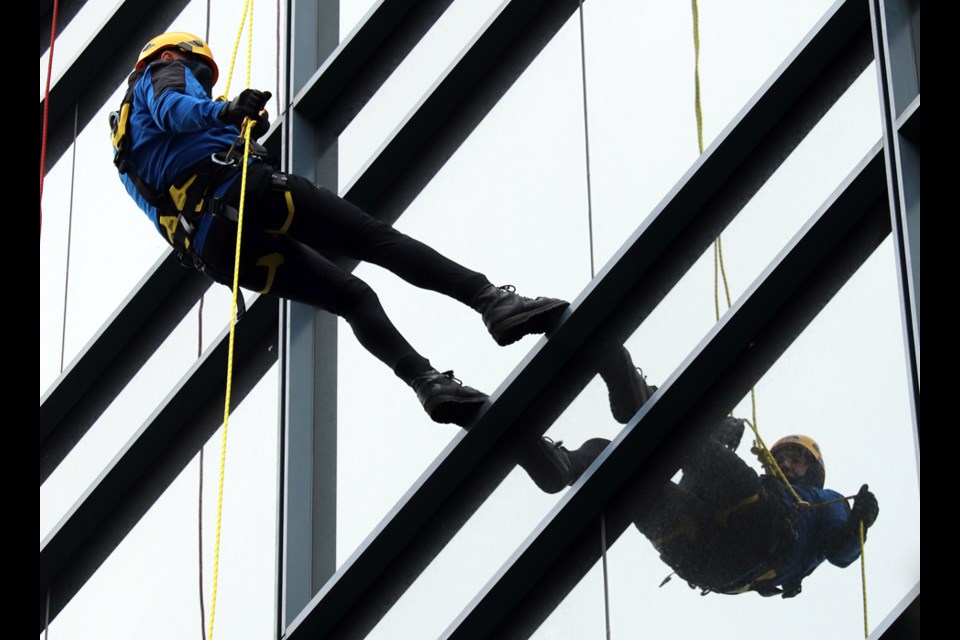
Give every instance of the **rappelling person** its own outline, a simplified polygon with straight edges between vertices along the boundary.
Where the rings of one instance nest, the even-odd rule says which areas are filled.
[[[432,420],[465,426],[471,423],[488,396],[457,381],[452,372],[440,373],[408,343],[387,317],[375,293],[368,285],[319,253],[338,254],[380,265],[418,287],[448,295],[477,311],[497,344],[508,345],[529,334],[544,333],[556,323],[569,304],[562,300],[543,297],[532,299],[517,295],[512,286],[495,287],[484,275],[460,265],[304,178],[278,170],[261,145],[256,145],[248,166],[239,279],[241,287],[316,306],[346,319],[362,345],[412,387]],[[174,32],[156,36],[144,46],[132,71],[120,111],[110,115],[116,165],[127,191],[182,260],[220,283],[232,284],[241,185],[242,125],[252,121],[251,140],[263,136],[271,126],[265,108],[271,93],[248,88],[228,102],[210,98],[219,73],[212,51],[203,39],[188,33]]]
[[[732,594],[754,591],[764,596],[794,597],[801,592],[801,581],[825,561],[844,568],[860,556],[860,522],[865,531],[875,523],[879,511],[877,499],[864,484],[850,507],[840,494],[824,487],[826,469],[819,445],[807,435],[791,435],[780,439],[769,450],[797,497],[766,462],[764,474],[759,474],[735,453],[744,432],[744,421],[729,416],[713,427],[705,439],[685,445],[680,464],[682,475],[677,484],[668,479],[646,481],[637,488],[631,513],[635,526],[652,542],[664,561],[681,578],[702,591]],[[589,439],[575,451],[545,437],[522,449],[519,462],[542,491],[555,493],[574,483],[611,442],[601,438]],[[633,365],[627,350],[620,348],[600,366],[599,372],[608,388],[612,413],[619,422],[626,424],[656,390]]]

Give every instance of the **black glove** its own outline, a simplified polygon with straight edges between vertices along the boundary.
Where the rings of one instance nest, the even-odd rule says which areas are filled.
[[[874,524],[877,518],[879,512],[879,508],[877,499],[873,493],[869,491],[868,485],[864,484],[858,493],[855,497],[855,501],[851,511],[851,521],[852,525],[858,527],[861,520],[867,529]]]
[[[251,130],[251,139],[258,140],[268,132],[270,127],[269,115],[267,111],[263,110],[259,115],[257,115]]]
[[[732,451],[736,451],[740,443],[745,427],[745,422],[741,419],[735,418],[731,416],[727,416],[716,426],[713,436],[718,442]]]
[[[218,115],[219,120],[227,124],[240,125],[245,118],[257,119],[272,95],[269,91],[261,91],[253,89],[244,89],[237,97],[225,104]]]

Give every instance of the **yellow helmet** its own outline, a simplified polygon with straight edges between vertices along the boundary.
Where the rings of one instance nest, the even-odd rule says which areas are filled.
[[[192,34],[185,32],[170,32],[155,37],[146,44],[141,51],[135,67],[137,69],[143,69],[151,58],[165,50],[175,49],[204,58],[211,65],[213,72],[213,84],[217,83],[219,71],[211,50],[204,40]]]
[[[825,476],[825,466],[821,450],[818,444],[815,440],[808,436],[800,434],[795,434],[786,436],[778,440],[770,449],[771,454],[775,454],[778,449],[785,446],[796,446],[802,448],[813,458],[818,468],[813,470],[808,470],[808,474],[807,483],[822,488]]]

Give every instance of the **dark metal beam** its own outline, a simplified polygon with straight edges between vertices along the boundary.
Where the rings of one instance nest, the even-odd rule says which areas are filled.
[[[157,262],[48,390],[40,400],[40,485],[44,482],[152,354],[212,283],[197,271],[182,268],[169,250]]]
[[[883,632],[878,636],[884,640],[918,640],[922,637],[920,629],[920,587],[919,582],[915,587],[892,613],[878,627]]]
[[[161,404],[40,545],[40,631],[44,629],[46,589],[51,589],[49,616],[53,619],[167,488],[222,423],[227,353],[227,341],[222,339],[199,360],[171,393],[166,402]],[[235,408],[277,359],[277,301],[262,299],[253,303],[237,326],[232,403]]]
[[[889,233],[889,218],[884,202],[885,184],[882,155],[878,145],[773,263],[632,420],[541,525],[447,630],[446,638],[513,637],[522,628],[530,632],[529,617],[547,615],[543,601],[559,602],[565,594],[551,579],[540,580],[553,570],[563,572],[564,558],[586,524],[595,521],[606,510],[618,515],[608,530],[615,538],[629,522],[631,490],[652,479],[668,480],[680,468],[677,453],[691,432],[722,419],[782,354]],[[600,557],[595,536],[588,562],[570,569],[580,573]],[[539,588],[537,608],[525,603],[526,594]],[[575,557],[585,557],[582,549],[571,554]]]
[[[835,7],[720,137],[721,141],[706,154],[632,237],[620,252],[571,307],[572,311],[547,342],[539,343],[491,399],[492,403],[470,431],[459,436],[383,521],[313,601],[311,607],[292,626],[287,638],[361,634],[377,621],[499,481],[501,472],[488,472],[486,481],[474,479],[478,466],[508,431],[530,427],[532,413],[550,414],[571,400],[556,388],[576,356],[611,316],[618,302],[627,307],[647,305],[647,311],[659,301],[643,297],[643,291],[665,292],[685,271],[827,109],[859,75],[871,59],[866,8],[860,3],[851,1]],[[610,330],[611,340],[623,339],[633,330],[625,325]],[[536,398],[549,387],[550,402],[537,404]],[[739,172],[734,189],[725,184]]]
[[[350,33],[297,93],[293,101],[295,109],[310,120],[318,124],[318,137],[327,144],[331,144],[363,107],[452,2],[452,0],[382,0],[367,13],[362,26]]]
[[[40,0],[40,49],[39,56],[43,56],[49,48],[53,13],[53,0]],[[85,4],[87,0],[59,0],[56,31],[59,36]],[[54,55],[56,56],[56,47]]]
[[[76,56],[51,90],[49,100],[49,123],[47,155],[47,171],[51,170],[72,143],[74,122],[74,105],[78,104],[77,123],[79,129],[83,129],[106,101],[124,82],[145,43],[154,36],[164,32],[187,4],[189,0],[168,0],[160,3],[155,0],[125,0],[115,10],[84,49]],[[42,126],[44,100],[40,100],[39,115]],[[104,121],[104,136],[107,129]]]
[[[512,0],[501,6],[463,51],[445,74],[392,134],[380,152],[368,162],[355,182],[348,187],[346,197],[366,211],[376,211],[384,205],[380,201],[395,180],[384,180],[384,176],[403,174],[402,187],[417,194],[521,73],[575,10],[577,3],[573,0],[550,2],[543,0]],[[423,150],[440,146],[447,154],[438,162],[431,162],[430,172],[426,179],[416,175],[409,165],[415,160],[423,162],[431,158]],[[491,82],[500,84],[498,91],[487,91]],[[527,55],[517,56],[518,50]]]
[[[901,133],[906,136],[919,147],[921,139],[921,125],[920,102],[919,94],[904,113],[898,118],[897,125]]]

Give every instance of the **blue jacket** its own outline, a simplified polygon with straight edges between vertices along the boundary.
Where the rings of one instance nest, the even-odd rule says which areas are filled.
[[[132,142],[126,159],[134,166],[142,181],[164,192],[179,174],[215,153],[229,149],[239,134],[237,126],[224,124],[217,117],[224,104],[213,101],[188,66],[179,61],[157,61],[150,64],[135,84],[128,123],[128,134]],[[169,240],[166,230],[161,224],[157,210],[141,195],[128,175],[121,174],[121,179],[127,191],[165,239]],[[236,176],[234,175],[220,186],[213,195],[220,196]]]
[[[819,505],[836,499],[840,501],[821,507],[794,509],[794,498],[787,492],[781,492],[781,499],[791,510],[788,533],[793,539],[784,540],[776,583],[784,587],[785,595],[796,595],[789,592],[793,589],[799,590],[801,580],[826,560],[839,567],[846,567],[858,558],[860,554],[858,531],[850,518],[850,509],[839,493],[831,490],[794,485],[794,489],[799,497],[812,505]]]

